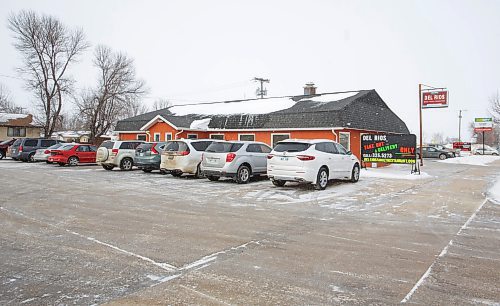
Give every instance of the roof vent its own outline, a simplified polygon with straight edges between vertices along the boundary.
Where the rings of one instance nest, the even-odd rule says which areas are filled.
[[[316,93],[316,88],[318,87],[315,87],[313,82],[308,82],[310,83],[306,83],[304,87],[304,95],[315,95]]]

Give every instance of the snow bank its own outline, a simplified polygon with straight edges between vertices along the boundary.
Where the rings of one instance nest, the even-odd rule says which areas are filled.
[[[355,91],[357,92],[336,93],[326,94],[322,94],[322,95],[309,98],[304,98],[300,100],[309,100],[315,102],[330,102],[337,101],[351,97],[359,93],[359,92]]]
[[[467,165],[486,166],[490,163],[496,161],[500,160],[500,157],[496,156],[480,155],[472,155],[468,156],[464,156],[455,158],[452,158],[440,161],[438,162],[453,164],[463,164]]]
[[[489,200],[497,204],[500,204],[500,176],[498,176],[496,181],[494,185],[488,190],[488,196]]]
[[[204,118],[206,119],[195,120],[191,123],[190,128],[191,129],[207,130],[210,122],[211,120],[211,118]]]
[[[434,177],[422,171],[420,175],[416,174],[411,174],[411,168],[410,164],[405,167],[394,165],[386,167],[380,168],[376,168],[362,169],[360,174],[360,178],[378,178],[387,179],[410,180],[415,180],[428,179]]]

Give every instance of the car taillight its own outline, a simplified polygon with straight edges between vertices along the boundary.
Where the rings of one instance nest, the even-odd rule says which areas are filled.
[[[190,151],[183,151],[179,152],[179,155],[184,156],[189,155]]]
[[[44,153],[45,154],[49,154],[51,152],[49,150],[45,150]]]
[[[112,149],[112,154],[117,155],[119,151],[119,149]]]
[[[21,146],[23,145],[19,146],[19,152],[22,152],[23,150],[23,146]]]
[[[152,148],[151,149],[151,153],[154,154],[159,154],[159,152],[155,149],[156,145],[157,144],[153,144]]]
[[[299,156],[295,156],[300,160],[303,161],[307,161],[314,160],[315,158],[314,156],[306,155],[297,155]]]
[[[268,156],[267,154],[267,159],[271,159],[275,156],[273,154],[269,154]]]
[[[226,157],[226,162],[231,162],[235,159],[236,155],[235,153],[228,153]]]

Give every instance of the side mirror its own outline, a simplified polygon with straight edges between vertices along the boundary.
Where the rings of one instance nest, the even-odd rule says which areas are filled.
[[[352,155],[352,152],[351,151],[347,151],[346,155],[347,154],[348,155]]]

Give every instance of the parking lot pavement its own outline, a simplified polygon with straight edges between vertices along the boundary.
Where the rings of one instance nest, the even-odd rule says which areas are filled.
[[[154,304],[356,304],[409,302],[426,305],[440,302],[444,304],[495,303],[500,301],[499,283],[500,257],[499,253],[500,211],[498,204],[486,200],[485,192],[497,177],[500,163],[493,163],[486,167],[428,162],[424,168],[430,177],[419,180],[397,180],[393,178],[362,177],[359,183],[334,182],[324,191],[318,192],[307,186],[275,187],[264,178],[245,185],[238,185],[229,181],[212,182],[152,173],[107,171],[95,166],[69,168],[42,164],[31,164],[2,160],[0,166],[2,193],[0,200],[0,304]]]

